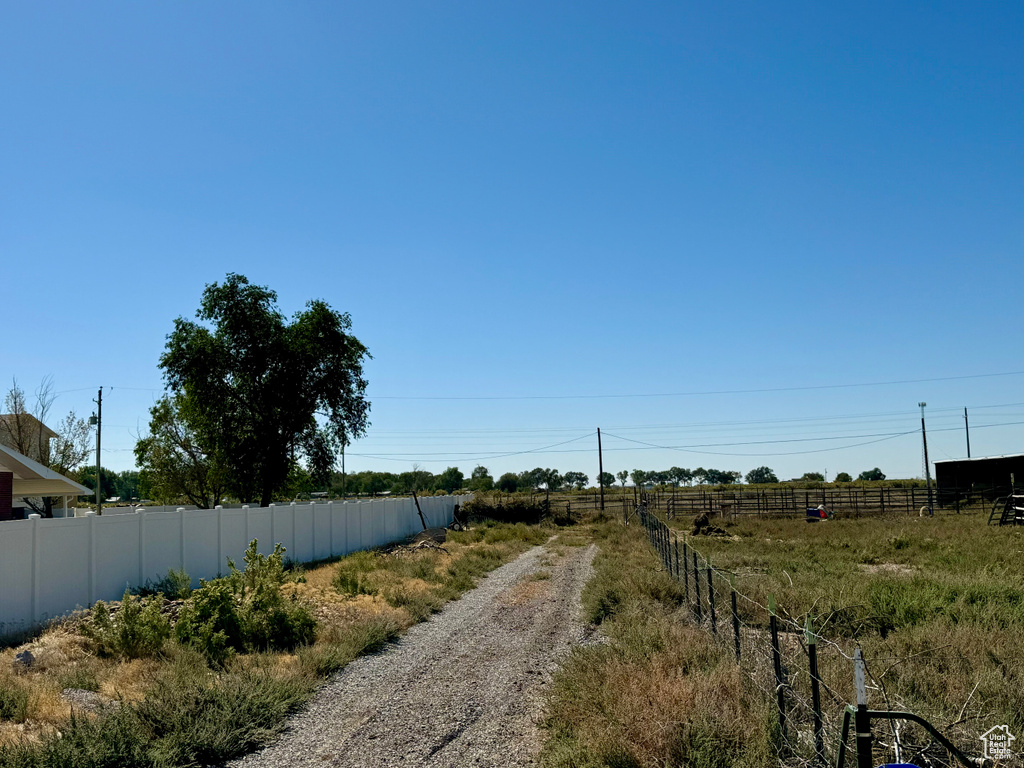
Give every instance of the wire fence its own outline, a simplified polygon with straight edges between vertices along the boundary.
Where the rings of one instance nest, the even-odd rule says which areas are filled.
[[[858,766],[888,763],[911,763],[923,766],[975,765],[973,761],[929,727],[907,722],[917,716],[899,712],[901,703],[892,699],[875,667],[902,662],[906,659],[873,658],[865,661],[853,641],[838,643],[822,635],[809,618],[803,623],[792,619],[769,598],[767,606],[736,590],[734,574],[717,568],[686,539],[681,539],[643,502],[634,511],[659,557],[663,569],[682,585],[690,619],[732,650],[747,685],[773,703],[777,719],[777,741],[780,761],[787,766],[822,766],[839,764],[850,725],[851,703],[857,700],[863,713],[882,723],[874,728],[874,740],[858,739]],[[875,701],[884,703],[884,710],[870,712],[866,709],[868,692]],[[863,670],[864,687],[858,692],[856,668]],[[870,732],[871,718],[864,718]],[[907,717],[889,717],[894,713]]]

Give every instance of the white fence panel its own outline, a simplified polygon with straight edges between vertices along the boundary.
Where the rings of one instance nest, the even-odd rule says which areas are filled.
[[[242,558],[250,540],[248,536],[248,509],[224,509],[221,513],[221,529],[220,556],[218,562],[218,574],[227,574],[227,562],[229,558],[238,566],[242,566]]]
[[[142,509],[135,513],[53,519],[32,519],[0,523],[0,636],[29,629],[49,619],[100,600],[118,600],[126,588],[162,578],[171,569],[188,571],[196,587],[200,578],[209,579],[226,573],[228,557],[241,567],[244,552],[250,541],[257,538],[259,551],[268,555],[281,542],[290,558],[300,562],[326,558],[386,544],[418,532],[422,526],[412,498],[278,505],[262,508],[198,510],[176,509]],[[454,504],[464,504],[469,496],[422,497],[419,502],[429,527],[445,526],[451,521]]]
[[[92,527],[93,549],[96,563],[104,566],[95,568],[94,595],[122,594],[126,588],[139,584],[141,573],[140,565],[142,546],[141,535],[141,516],[133,515],[123,519],[92,516],[81,519]],[[65,527],[78,521],[39,520],[40,533],[50,526]],[[42,588],[41,594],[60,594],[61,590]],[[40,575],[45,580],[50,573],[44,566]]]
[[[34,542],[33,533],[33,522],[29,520],[3,522],[2,556],[0,556],[0,584],[4,585],[0,593],[0,632],[9,633],[18,630],[31,619],[33,612],[33,592],[34,582],[32,569],[26,566],[24,554],[32,552]]]
[[[313,510],[313,519],[312,526],[314,543],[311,560],[320,560],[330,557],[335,550],[335,543],[333,535],[333,503],[312,505]]]
[[[181,536],[183,515],[188,513],[175,511],[162,513],[143,513],[144,566],[143,581],[160,579],[171,569],[179,570],[182,566]],[[125,516],[116,516],[117,521],[132,519]],[[100,596],[94,599],[105,599]]]
[[[247,516],[248,524],[247,528],[246,541],[247,546],[255,538],[258,542],[258,551],[265,555],[271,554],[274,548],[273,537],[274,532],[273,521],[274,506],[272,503],[269,508],[249,508]],[[240,558],[237,564],[240,568],[244,567]]]
[[[219,521],[222,510],[213,510],[181,511],[183,530],[182,537],[183,555],[181,567],[193,577],[193,586],[198,586],[198,577],[208,578],[207,574],[215,575],[226,570],[226,564],[220,564],[218,540]]]
[[[314,513],[313,504],[297,504],[293,507],[294,517],[294,545],[290,555],[296,562],[308,562],[314,560],[315,541]]]

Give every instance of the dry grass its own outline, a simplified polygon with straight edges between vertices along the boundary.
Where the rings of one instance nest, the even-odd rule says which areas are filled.
[[[692,543],[718,568],[736,573],[736,588],[763,606],[772,593],[782,614],[801,624],[809,614],[824,636],[850,653],[860,645],[878,688],[870,694],[872,705],[907,709],[924,716],[968,748],[975,748],[977,736],[992,725],[1007,724],[1014,733],[1024,729],[1024,574],[1019,565],[1024,546],[1023,530],[986,526],[987,515],[943,513],[933,518],[907,517],[846,518],[815,524],[794,520],[749,518],[724,524],[730,537],[692,539]],[[842,703],[853,701],[851,663],[825,644],[818,653],[824,680]],[[763,629],[768,617],[760,607],[741,601],[739,609],[745,622]],[[687,531],[689,520],[671,523]],[[792,664],[804,668],[805,661]]]
[[[596,575],[584,591],[584,605],[592,620],[600,622],[606,642],[576,649],[555,678],[548,696],[548,739],[541,762],[550,768],[632,767],[682,765],[703,768],[770,765],[775,761],[770,713],[760,698],[748,695],[729,650],[713,642],[705,633],[685,624],[679,615],[679,587],[656,568],[654,557],[637,527],[609,525],[594,529],[602,549],[595,563]]]
[[[282,593],[308,607],[317,620],[314,643],[286,653],[237,653],[224,668],[211,669],[202,656],[170,639],[150,657],[131,660],[100,656],[95,640],[81,632],[84,616],[51,627],[21,645],[0,651],[0,697],[11,704],[0,712],[0,767],[78,764],[80,754],[104,754],[104,764],[185,765],[213,763],[244,753],[270,736],[288,714],[308,696],[323,677],[332,674],[359,655],[381,649],[401,631],[474,586],[481,576],[552,534],[525,525],[501,525],[485,522],[451,536],[444,550],[425,549],[393,553],[364,552],[297,572],[281,588]],[[77,726],[70,726],[71,704],[60,695],[64,688],[82,688],[123,703],[117,712],[101,716],[76,710]],[[338,574],[345,570],[366,578],[366,590],[338,591]],[[27,649],[35,656],[30,669],[16,674],[12,663],[16,654]]]

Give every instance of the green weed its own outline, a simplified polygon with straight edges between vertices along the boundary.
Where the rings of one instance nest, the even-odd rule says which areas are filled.
[[[134,596],[126,589],[119,608],[112,617],[107,605],[101,601],[95,604],[91,612],[91,622],[83,624],[82,632],[92,640],[98,654],[102,656],[114,656],[130,659],[152,656],[161,650],[165,641],[170,637],[171,629],[169,621],[162,613],[164,602],[162,593],[143,600]]]

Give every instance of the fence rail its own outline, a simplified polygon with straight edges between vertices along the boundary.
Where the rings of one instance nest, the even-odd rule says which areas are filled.
[[[829,510],[853,516],[892,514],[920,515],[922,508],[961,510],[968,508],[989,510],[993,493],[953,488],[933,489],[930,504],[928,489],[924,487],[895,488],[850,485],[802,489],[783,487],[760,489],[755,487],[702,489],[693,487],[660,488],[645,490],[618,487],[605,490],[604,507],[607,512],[630,515],[642,502],[651,509],[667,513],[670,518],[676,515],[696,515],[704,513],[729,517],[748,515],[781,516],[795,515],[804,516],[806,508],[823,505]],[[601,499],[597,492],[590,490],[583,492],[534,492],[549,499],[553,509],[567,504],[574,512],[600,509]],[[1003,495],[1011,493],[1008,487]]]
[[[199,578],[209,579],[225,572],[228,557],[239,563],[248,544],[256,538],[261,553],[269,554],[278,542],[286,548],[288,557],[300,563],[337,556],[398,540],[423,529],[413,498],[364,501],[292,504],[234,509],[151,511],[105,516],[8,521],[0,524],[0,636],[27,630],[80,607],[88,607],[98,600],[118,600],[126,588],[165,576],[170,569],[185,569],[197,586]],[[418,502],[429,526],[447,526],[451,521],[455,504],[463,504],[470,496],[421,497]]]

